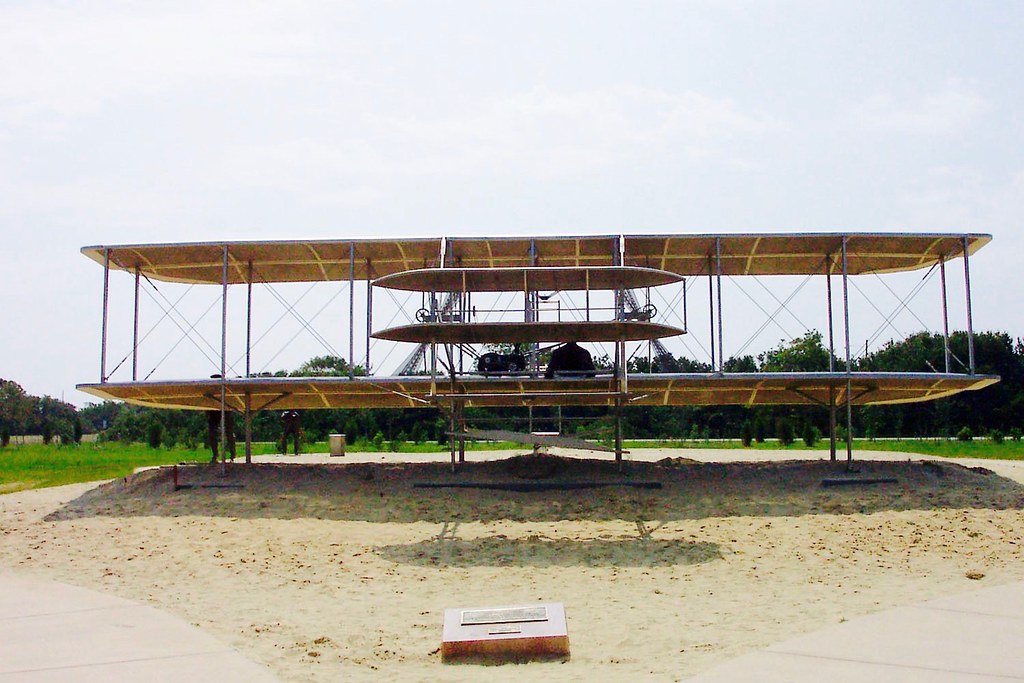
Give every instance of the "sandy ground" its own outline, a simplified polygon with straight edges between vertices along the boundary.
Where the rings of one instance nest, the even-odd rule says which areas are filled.
[[[343,458],[308,456],[245,466],[180,470],[180,481],[193,487],[174,491],[170,470],[152,470],[99,486],[86,484],[0,496],[0,566],[148,602],[183,617],[268,666],[284,681],[372,680],[505,681],[545,678],[551,680],[682,680],[728,658],[865,613],[1024,578],[1024,463],[924,461],[894,454],[857,453],[860,477],[895,477],[897,484],[822,487],[823,478],[845,476],[845,469],[820,460],[821,452],[667,451],[636,451],[621,474],[608,459],[518,458],[514,452],[480,453],[456,476],[435,456],[353,454]],[[441,664],[439,653],[443,609],[560,601],[566,606],[572,653],[568,661],[486,667]],[[579,482],[596,480],[609,486],[587,490],[523,492],[466,488],[418,488],[414,484]],[[620,484],[661,484],[645,490]]]

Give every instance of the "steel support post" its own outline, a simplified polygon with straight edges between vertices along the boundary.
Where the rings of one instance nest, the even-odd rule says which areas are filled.
[[[849,314],[848,267],[847,237],[845,235],[842,240],[843,302],[844,314],[845,347],[847,382],[846,388],[847,446],[847,467],[852,469],[852,442],[853,438],[852,425],[852,394],[850,333]]]
[[[458,459],[460,464],[465,462],[466,441],[465,432],[466,434],[465,423],[465,402],[461,400],[458,404],[459,416],[458,414],[459,438],[459,457]]]
[[[246,464],[251,464],[252,460],[252,422],[251,399],[251,392],[246,389],[245,396],[245,460]]]
[[[829,346],[829,372],[834,374],[835,368],[834,324],[833,317],[832,274],[833,263],[831,254],[827,254],[825,264],[828,332]],[[829,422],[830,458],[833,462],[837,460],[836,441],[836,414],[835,391],[834,385],[830,385],[829,392]]]
[[[615,460],[619,471],[622,472],[623,462],[622,413],[622,401],[621,397],[616,397],[615,402],[614,440],[615,442]]]
[[[829,390],[829,428],[830,450],[830,461],[834,462],[837,461],[837,435],[836,437],[837,425],[836,390],[834,385],[830,385]]]
[[[107,379],[106,372],[107,335],[108,331],[109,277],[110,249],[104,249],[104,270],[103,283],[102,306],[101,339],[101,352],[100,383],[105,383]]]
[[[963,235],[964,270],[966,301],[967,332],[968,340],[969,362],[969,371],[970,375],[974,375],[976,371],[974,338],[970,280],[969,255],[969,236]]]
[[[948,307],[947,300],[947,290],[945,264],[945,260],[944,256],[940,256],[939,260],[941,291],[942,316],[943,320],[944,360],[945,373],[950,373],[951,369],[951,355],[949,339]]]
[[[451,467],[451,471],[454,473],[457,469],[456,456],[456,427],[455,404],[455,400],[451,398],[449,408],[449,433],[450,431],[449,442]]]

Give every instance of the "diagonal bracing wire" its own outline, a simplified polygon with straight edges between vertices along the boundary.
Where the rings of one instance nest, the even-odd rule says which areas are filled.
[[[147,331],[139,340],[137,344],[124,356],[108,374],[108,377],[114,374],[131,356],[133,351],[137,352],[141,345],[163,321],[169,316],[169,312],[161,306],[161,310],[163,310],[163,314]],[[172,308],[177,306],[188,293],[194,285],[189,285],[185,290],[171,305]],[[144,274],[142,277],[151,285],[153,283]],[[153,299],[152,294],[146,290],[146,295]],[[152,375],[152,371],[148,374]]]
[[[312,326],[312,322],[316,320],[334,301],[342,293],[347,289],[347,281],[330,299],[321,306],[311,318],[307,321],[275,291],[273,287],[268,287],[283,304],[288,305],[289,310],[302,326],[274,355],[265,362],[264,368],[268,367],[276,358],[288,348],[295,339],[305,331],[309,332],[323,347],[331,355],[341,357],[335,348]]]
[[[219,302],[219,300],[215,298],[199,317],[170,348],[164,355],[144,377],[144,381],[148,379],[171,354],[184,339],[189,338],[189,334],[194,328],[197,325],[204,320],[206,316],[210,313]],[[200,347],[200,351],[216,366],[217,360],[206,355]],[[229,366],[233,370],[233,366]]]
[[[851,286],[858,291],[871,306],[883,319],[882,328],[891,327],[899,338],[904,338],[905,336],[895,325],[892,321],[873,300],[872,297],[868,296],[851,277],[850,282]]]
[[[897,307],[887,316],[864,291],[857,285],[855,280],[851,279],[850,282],[853,286],[881,316],[883,321],[867,341],[869,344],[876,340],[886,327],[891,327],[898,337],[905,338],[904,334],[896,327],[893,321],[903,310],[907,310],[916,319],[923,329],[928,329],[927,324],[909,306],[912,301],[923,289],[934,276],[937,267],[933,265],[915,285],[905,297],[901,297],[877,273],[873,273],[880,282],[884,285],[897,301]]]
[[[776,321],[774,319],[782,310],[786,310],[806,331],[810,329],[788,309],[788,305],[802,290],[815,274],[808,274],[785,300],[781,302],[769,289],[769,292],[776,301],[779,302],[779,307],[769,317],[740,348],[736,353],[734,357],[739,357],[754,340],[771,324]],[[763,288],[768,289],[758,278],[757,281]]]
[[[869,339],[869,343],[874,342],[890,321],[895,319],[903,310],[907,310],[918,322],[922,327],[922,329],[927,329],[927,325],[913,310],[909,308],[910,304],[923,289],[926,284],[932,279],[935,271],[934,266],[922,277],[911,291],[906,296],[902,298],[875,272],[875,276],[889,291],[898,300],[898,305]]]
[[[207,339],[197,332],[195,334],[206,346],[210,353],[205,350],[196,340],[193,335],[198,324],[220,300],[216,297],[199,319],[190,324],[186,318],[176,308],[176,303],[172,303],[149,278],[145,278],[152,288],[169,307],[165,308],[159,300],[146,290],[150,297],[182,333],[182,337],[175,343],[172,349],[177,347],[186,338],[194,345],[201,354],[215,366],[219,368],[219,353]],[[146,375],[147,379],[167,357],[169,353]],[[181,317],[181,323],[175,316]],[[179,297],[178,302],[183,298]],[[187,325],[187,329],[182,324]]]
[[[249,351],[251,352],[288,314],[290,306],[285,304],[286,310],[272,323],[268,327],[249,347]],[[302,301],[312,290],[316,283],[312,283],[295,302],[296,305]],[[281,301],[280,295],[273,291],[276,298]],[[268,284],[265,280],[261,280],[264,284]],[[238,359],[240,361],[243,356]]]
[[[774,317],[749,293],[740,285],[738,280],[734,279],[733,282],[738,289],[766,316],[768,316],[769,320],[777,326],[783,333],[787,339],[793,338],[785,327]]]
[[[314,339],[320,342],[323,347],[333,355],[339,355],[336,351],[322,334],[312,326],[311,322],[343,293],[348,289],[348,282],[343,282],[338,290],[316,313],[313,317],[307,320],[300,314],[295,306],[290,305],[284,297],[273,287],[268,283],[268,288],[275,297],[287,308],[287,312],[291,314],[300,324],[304,330],[308,331]],[[314,286],[319,283],[313,283]],[[295,335],[292,340],[297,336]]]
[[[780,304],[779,309],[777,309],[776,314],[784,310],[806,331],[810,329],[793,311],[788,308],[788,305],[793,298],[806,284],[815,274],[808,273],[793,294],[788,297],[784,303],[780,301],[776,295],[772,292],[770,288],[762,282],[761,278],[755,275],[753,277],[755,282],[765,290],[776,302]]]

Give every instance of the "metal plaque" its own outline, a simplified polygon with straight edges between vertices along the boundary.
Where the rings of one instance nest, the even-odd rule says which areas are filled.
[[[548,621],[548,614],[546,606],[537,607],[523,607],[496,609],[466,610],[462,612],[461,621],[462,626],[474,625],[534,622]]]

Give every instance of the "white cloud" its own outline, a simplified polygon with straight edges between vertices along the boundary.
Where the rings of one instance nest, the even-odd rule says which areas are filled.
[[[848,121],[851,126],[861,130],[931,135],[953,135],[963,131],[991,109],[990,103],[978,92],[959,80],[950,78],[938,91],[913,100],[909,99],[901,100],[887,94],[878,94],[870,97],[853,107]]]
[[[368,115],[341,128],[352,137],[332,139],[306,137],[269,144],[234,148],[222,166],[211,172],[210,183],[231,186],[285,187],[327,203],[372,202],[385,194],[379,187],[396,179],[451,178],[485,175],[509,175],[550,180],[590,174],[620,162],[674,156],[705,156],[735,138],[760,134],[779,126],[767,117],[740,112],[731,100],[713,98],[693,92],[678,93],[633,87],[615,87],[565,93],[541,87],[521,93],[452,104],[450,114],[428,118],[404,113],[378,117]]]
[[[232,4],[218,2],[157,5],[123,3],[67,5],[28,4],[0,6],[0,114],[9,124],[58,128],[71,119],[96,112],[109,100],[127,95],[150,95],[217,81],[285,78],[300,73],[318,46],[318,37],[301,24],[301,7],[293,5]]]

